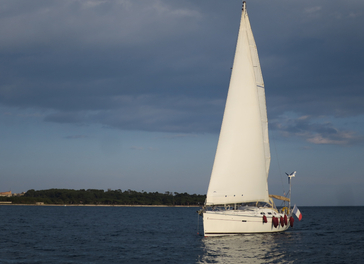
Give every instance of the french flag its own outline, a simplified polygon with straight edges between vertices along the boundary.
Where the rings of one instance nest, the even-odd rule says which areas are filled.
[[[299,220],[300,221],[302,219],[302,215],[300,211],[295,204],[292,212],[296,215],[296,216]]]

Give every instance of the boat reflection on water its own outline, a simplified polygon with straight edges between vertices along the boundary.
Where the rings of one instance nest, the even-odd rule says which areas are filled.
[[[206,237],[202,239],[202,246],[204,253],[197,263],[293,263],[296,259],[292,256],[292,252],[287,248],[287,244],[289,244],[289,240],[291,240],[298,234],[292,234],[290,231],[285,233],[275,233],[253,234],[219,237]],[[297,240],[297,236],[293,239]]]

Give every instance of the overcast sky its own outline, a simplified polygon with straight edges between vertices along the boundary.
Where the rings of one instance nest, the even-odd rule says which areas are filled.
[[[216,148],[233,60],[241,11],[241,0],[131,0],[109,1],[94,0],[32,1],[0,0],[0,191],[22,192],[31,189],[65,188],[78,189],[131,189],[139,191],[206,193]],[[270,193],[282,195],[288,188],[285,172],[298,171],[293,183],[292,198],[297,205],[364,205],[364,12],[364,0],[313,0],[299,1],[277,0],[247,0],[247,7],[260,58],[266,90],[272,158],[269,182]]]

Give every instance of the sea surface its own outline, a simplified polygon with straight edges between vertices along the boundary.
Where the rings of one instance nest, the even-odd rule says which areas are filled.
[[[283,233],[246,235],[206,238],[202,236],[202,220],[196,212],[200,208],[192,207],[101,207],[41,206],[30,206],[0,205],[0,263],[363,263],[364,255],[364,207],[299,207],[303,217],[302,221],[295,220],[294,227]]]

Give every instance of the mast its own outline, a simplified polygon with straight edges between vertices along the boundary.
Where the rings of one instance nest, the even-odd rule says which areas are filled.
[[[289,207],[288,207],[290,211],[291,205],[291,178],[294,177],[295,177],[296,171],[295,171],[290,174],[288,174],[286,173],[288,177],[289,189]]]

